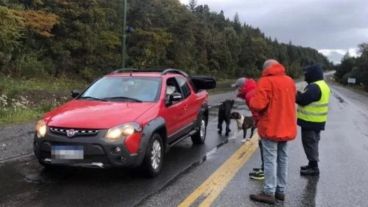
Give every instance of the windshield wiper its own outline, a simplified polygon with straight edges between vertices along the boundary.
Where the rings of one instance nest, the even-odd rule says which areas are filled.
[[[101,101],[106,101],[106,100],[94,97],[90,96],[85,96],[83,97],[79,97],[79,99],[89,99]]]
[[[117,99],[127,100],[135,102],[139,102],[140,103],[144,101],[137,99],[129,97],[121,96],[117,96],[115,97],[107,97],[102,99],[107,100],[119,100]]]

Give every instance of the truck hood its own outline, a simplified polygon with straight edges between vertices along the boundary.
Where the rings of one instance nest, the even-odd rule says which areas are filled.
[[[67,128],[94,129],[107,129],[125,123],[134,121],[140,116],[153,107],[155,103],[131,103],[91,101],[83,100],[73,100],[53,110],[45,115],[44,119],[48,126]]]

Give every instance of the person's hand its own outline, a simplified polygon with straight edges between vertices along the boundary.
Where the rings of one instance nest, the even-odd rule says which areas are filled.
[[[241,93],[237,93],[236,97],[242,99],[244,99],[244,97]]]
[[[245,92],[244,88],[239,88],[238,93],[239,94],[244,97],[247,95],[246,90]]]

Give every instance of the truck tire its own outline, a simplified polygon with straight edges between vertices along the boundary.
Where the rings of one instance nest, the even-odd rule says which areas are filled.
[[[162,139],[159,133],[154,133],[147,147],[147,149],[143,163],[143,167],[147,176],[150,177],[154,177],[160,174],[162,168],[164,157],[164,149]]]
[[[201,115],[196,128],[196,133],[193,135],[191,137],[193,144],[198,145],[204,144],[205,142],[206,134],[207,124],[204,116],[202,115]]]
[[[62,169],[62,166],[52,165],[53,164],[44,163],[43,161],[39,160],[38,160],[39,162],[43,167],[45,171],[52,171],[60,169]]]

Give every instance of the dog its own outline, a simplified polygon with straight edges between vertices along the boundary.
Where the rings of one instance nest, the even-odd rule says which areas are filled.
[[[230,121],[231,111],[233,107],[234,103],[234,100],[225,100],[224,103],[223,101],[219,107],[218,116],[218,133],[221,134],[222,134],[222,126],[224,121],[226,125],[226,130],[225,135],[228,136],[231,130],[230,129],[229,124],[230,126]]]
[[[237,124],[239,130],[243,129],[243,139],[246,140],[246,136],[248,128],[249,129],[251,129],[251,134],[249,138],[247,139],[250,139],[253,135],[255,128],[256,128],[255,123],[255,122],[252,116],[244,116],[237,112],[232,112],[230,118],[235,120]]]

